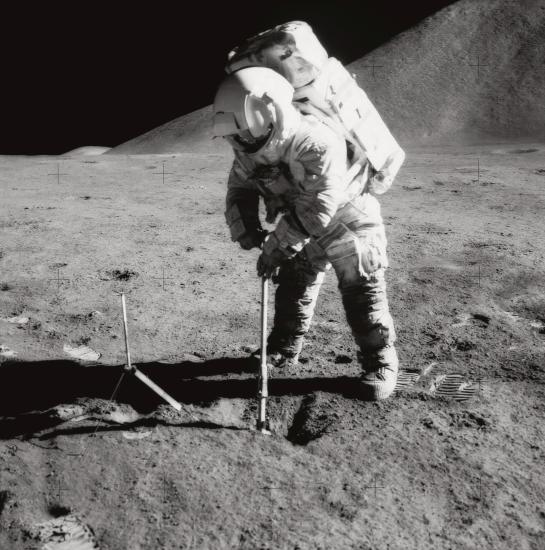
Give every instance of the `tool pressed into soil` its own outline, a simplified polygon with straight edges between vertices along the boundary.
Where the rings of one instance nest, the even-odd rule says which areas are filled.
[[[121,298],[123,313],[123,321],[126,356],[126,360],[125,370],[132,374],[145,384],[168,403],[177,411],[180,412],[182,407],[180,403],[173,398],[167,393],[144,374],[131,364],[128,336],[128,324],[127,319],[125,295],[121,292]]]
[[[260,364],[260,375],[259,402],[257,428],[262,434],[270,435],[271,432],[266,428],[266,409],[268,393],[268,378],[267,355],[267,328],[268,306],[268,279],[262,276],[261,285],[262,296],[261,301],[261,341]]]

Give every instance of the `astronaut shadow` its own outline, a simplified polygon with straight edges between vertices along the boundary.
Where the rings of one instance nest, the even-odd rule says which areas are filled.
[[[68,360],[48,360],[46,361],[11,361],[3,363],[0,367],[0,416],[11,416],[28,412],[48,409],[57,405],[72,403],[82,398],[112,399],[115,389],[115,400],[133,406],[138,412],[149,412],[158,405],[154,398],[155,394],[130,374],[125,373],[122,365],[110,365],[98,364],[88,365]],[[256,360],[248,358],[221,358],[200,362],[186,361],[178,363],[152,362],[136,364],[137,368],[166,390],[174,395],[180,393],[191,402],[192,395],[183,390],[189,381],[202,377],[219,377],[227,375],[242,375],[256,372]]]
[[[5,363],[0,366],[0,440],[36,432],[66,422],[52,409],[60,405],[81,404],[87,409],[94,407],[93,400],[113,400],[117,403],[130,405],[137,413],[144,415],[154,412],[164,401],[139,380],[124,371],[121,365],[95,365],[87,366],[71,361],[18,361]],[[137,368],[181,403],[207,407],[219,399],[255,399],[258,391],[257,363],[255,359],[227,357],[200,362],[164,363],[151,362],[137,365]],[[304,395],[319,391],[342,394],[348,397],[355,396],[356,379],[348,377],[332,377],[292,378],[279,375],[269,380],[269,394],[273,396]]]

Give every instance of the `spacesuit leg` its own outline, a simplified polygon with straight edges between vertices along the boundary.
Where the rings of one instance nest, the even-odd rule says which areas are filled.
[[[379,269],[366,280],[361,280],[348,285],[345,280],[340,287],[344,306],[348,322],[352,330],[354,338],[360,349],[359,357],[364,368],[368,364],[372,367],[390,367],[390,361],[395,361],[397,370],[397,362],[392,351],[387,350],[395,350],[394,345],[396,337],[393,321],[389,309],[386,293],[386,286],[384,274],[384,269]]]
[[[320,288],[326,273],[320,268],[310,263],[305,252],[304,250],[292,259],[285,262],[280,268],[278,276],[275,280],[278,284],[275,296],[275,310],[274,325],[268,340],[269,353],[279,353],[285,357],[292,358],[295,363],[302,348],[304,336],[308,331],[310,326]]]
[[[393,321],[389,309],[386,292],[385,269],[387,263],[383,227],[374,230],[348,234],[337,242],[332,243],[328,249],[328,256],[336,273],[348,322],[355,340],[359,348],[358,358],[362,366],[362,390],[365,397],[372,400],[386,398],[393,392],[397,380],[398,360],[394,344],[396,337]]]

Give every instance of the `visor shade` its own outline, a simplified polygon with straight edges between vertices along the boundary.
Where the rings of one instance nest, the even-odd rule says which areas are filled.
[[[254,153],[261,149],[267,142],[272,133],[273,129],[272,125],[269,125],[264,135],[258,138],[253,137],[249,131],[250,130],[240,130],[235,134],[223,136],[234,149],[248,153]]]
[[[213,121],[213,135],[216,137],[222,137],[235,134],[239,131],[240,128],[235,118],[234,113],[227,112],[218,112],[214,114]]]

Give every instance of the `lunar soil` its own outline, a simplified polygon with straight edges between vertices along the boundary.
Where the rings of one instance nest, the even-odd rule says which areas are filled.
[[[542,549],[545,538],[544,353],[545,349],[544,228],[545,144],[504,143],[477,147],[444,147],[410,151],[392,190],[381,198],[389,242],[388,294],[397,331],[402,374],[395,396],[381,403],[361,402],[356,393],[358,366],[333,273],[328,274],[299,367],[273,372],[269,401],[270,437],[255,432],[257,367],[248,356],[259,344],[259,282],[255,273],[256,252],[244,252],[230,241],[223,217],[225,182],[230,160],[223,154],[1,158],[0,324],[0,549],[76,548],[124,549],[436,549]],[[122,368],[125,361],[119,292],[126,293],[132,361],[182,403],[178,414]]]

